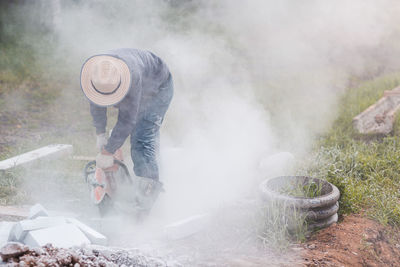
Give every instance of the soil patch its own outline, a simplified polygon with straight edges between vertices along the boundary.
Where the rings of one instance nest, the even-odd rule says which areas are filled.
[[[344,217],[342,222],[320,231],[312,236],[312,238],[305,243],[303,254],[304,266],[366,266],[376,267],[381,266],[400,266],[400,234],[398,230],[391,227],[385,227],[374,221],[359,215],[350,215]]]

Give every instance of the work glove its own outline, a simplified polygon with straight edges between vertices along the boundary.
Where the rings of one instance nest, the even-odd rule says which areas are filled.
[[[163,191],[163,184],[160,182],[156,180],[148,178],[142,177],[137,177],[136,186],[137,193],[136,194],[136,201],[138,206],[142,211],[149,212],[157,199],[160,192]]]
[[[102,152],[103,147],[108,143],[107,138],[105,133],[101,133],[103,134],[98,134],[96,140],[96,146],[100,152],[101,150]]]
[[[112,167],[114,163],[114,158],[112,154],[107,152],[103,149],[102,148],[102,152],[97,155],[96,158],[96,167],[98,167],[102,169],[106,169]]]

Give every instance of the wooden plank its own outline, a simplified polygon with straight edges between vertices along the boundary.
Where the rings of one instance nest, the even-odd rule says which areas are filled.
[[[27,206],[0,206],[0,217],[3,216],[11,216],[27,218],[29,214],[29,207]]]
[[[64,144],[53,144],[23,154],[1,161],[0,162],[0,170],[6,170],[11,168],[29,163],[41,159],[46,159],[50,158],[53,159],[61,157],[66,156],[72,155],[73,151],[72,145]]]
[[[91,161],[95,160],[95,157],[91,156],[84,156],[76,155],[78,156],[73,156],[72,159],[74,160],[87,161]]]

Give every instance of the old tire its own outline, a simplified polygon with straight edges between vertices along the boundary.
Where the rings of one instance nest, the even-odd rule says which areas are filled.
[[[335,223],[338,221],[338,217],[337,213],[336,213],[331,216],[325,219],[314,222],[307,225],[308,230],[316,230],[321,229],[327,227],[328,227],[334,223]]]
[[[268,179],[261,183],[260,188],[262,196],[265,200],[276,200],[301,209],[307,209],[326,207],[330,207],[336,203],[340,197],[340,193],[337,187],[326,181],[320,179],[303,176],[283,176],[279,177]],[[286,186],[295,180],[303,184],[311,181],[321,186],[321,196],[316,197],[312,198],[304,197],[295,197],[280,193],[279,190]]]
[[[326,207],[310,209],[306,211],[306,219],[310,221],[315,221],[325,219],[330,217],[338,212],[339,208],[339,204],[337,201],[334,205]]]
[[[337,187],[326,181],[319,179],[303,176],[282,176],[265,180],[265,181],[260,184],[260,188],[262,199],[267,202],[274,201],[292,209],[296,209],[302,214],[304,214],[304,218],[307,223],[307,229],[312,230],[327,227],[336,222],[339,219],[337,213],[339,209],[339,201],[340,193]],[[320,195],[315,197],[297,196],[290,196],[284,189],[290,186],[296,186],[300,185],[300,187],[312,183],[318,185]]]

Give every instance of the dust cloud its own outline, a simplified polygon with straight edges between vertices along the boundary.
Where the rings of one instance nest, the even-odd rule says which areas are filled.
[[[364,79],[398,68],[400,31],[399,2],[391,0],[318,1],[314,0],[296,1],[292,0],[212,1],[158,1],[154,0],[122,1],[91,0],[87,1],[61,1],[51,24],[51,31],[57,47],[48,55],[62,60],[76,78],[70,81],[75,97],[84,98],[79,87],[79,72],[81,65],[88,56],[116,48],[131,47],[153,51],[167,63],[173,75],[175,86],[175,94],[163,125],[161,141],[161,177],[166,189],[155,208],[154,217],[169,221],[194,214],[207,212],[244,197],[255,196],[257,184],[268,175],[268,170],[260,171],[259,164],[262,159],[280,151],[288,151],[299,157],[306,156],[315,137],[323,133],[335,118],[337,100],[353,78]],[[46,9],[42,4],[38,9]]]

